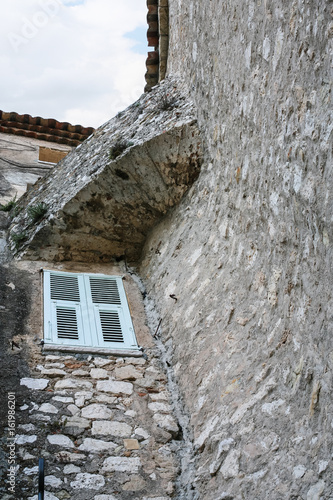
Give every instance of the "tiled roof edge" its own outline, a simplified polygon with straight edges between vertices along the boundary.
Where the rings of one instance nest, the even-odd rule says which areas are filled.
[[[147,33],[148,47],[154,47],[154,51],[148,52],[148,56],[146,62],[146,66],[147,70],[145,76],[146,84],[145,91],[149,93],[150,89],[165,78],[166,72],[168,51],[169,33],[169,21],[168,0],[147,0],[147,5],[148,11],[147,18],[148,28]]]
[[[0,132],[23,136],[67,145],[74,147],[82,142],[96,130],[92,127],[84,127],[80,125],[73,125],[67,122],[60,122],[54,119],[46,119],[38,116],[34,117],[28,114],[21,115],[15,112],[7,112],[0,110]]]

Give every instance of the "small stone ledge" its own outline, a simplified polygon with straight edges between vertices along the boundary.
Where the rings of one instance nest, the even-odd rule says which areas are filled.
[[[43,351],[46,352],[65,352],[91,354],[100,354],[113,356],[126,357],[143,357],[143,351],[133,349],[133,350],[98,348],[90,347],[68,346],[50,345],[44,344]]]

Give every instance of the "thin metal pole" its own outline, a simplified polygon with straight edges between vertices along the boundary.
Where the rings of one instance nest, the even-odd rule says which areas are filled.
[[[44,500],[44,460],[45,459],[41,458],[39,460],[39,483],[38,500]]]

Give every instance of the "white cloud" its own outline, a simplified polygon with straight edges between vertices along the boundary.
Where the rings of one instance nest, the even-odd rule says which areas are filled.
[[[0,58],[2,73],[0,84],[0,109],[43,116],[86,126],[97,126],[103,123],[138,98],[143,91],[146,55],[136,49],[137,41],[132,37],[146,30],[146,0],[61,0],[12,0],[3,6],[0,22],[0,40],[3,51]],[[133,36],[126,35],[134,31]]]

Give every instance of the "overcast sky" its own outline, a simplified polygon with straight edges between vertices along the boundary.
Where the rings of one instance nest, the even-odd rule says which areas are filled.
[[[148,50],[146,39],[147,24],[146,19],[147,11],[146,0],[0,0],[1,9],[0,28],[1,54],[0,109],[65,121],[75,124],[97,127],[136,100],[143,92],[144,87],[145,61]]]

